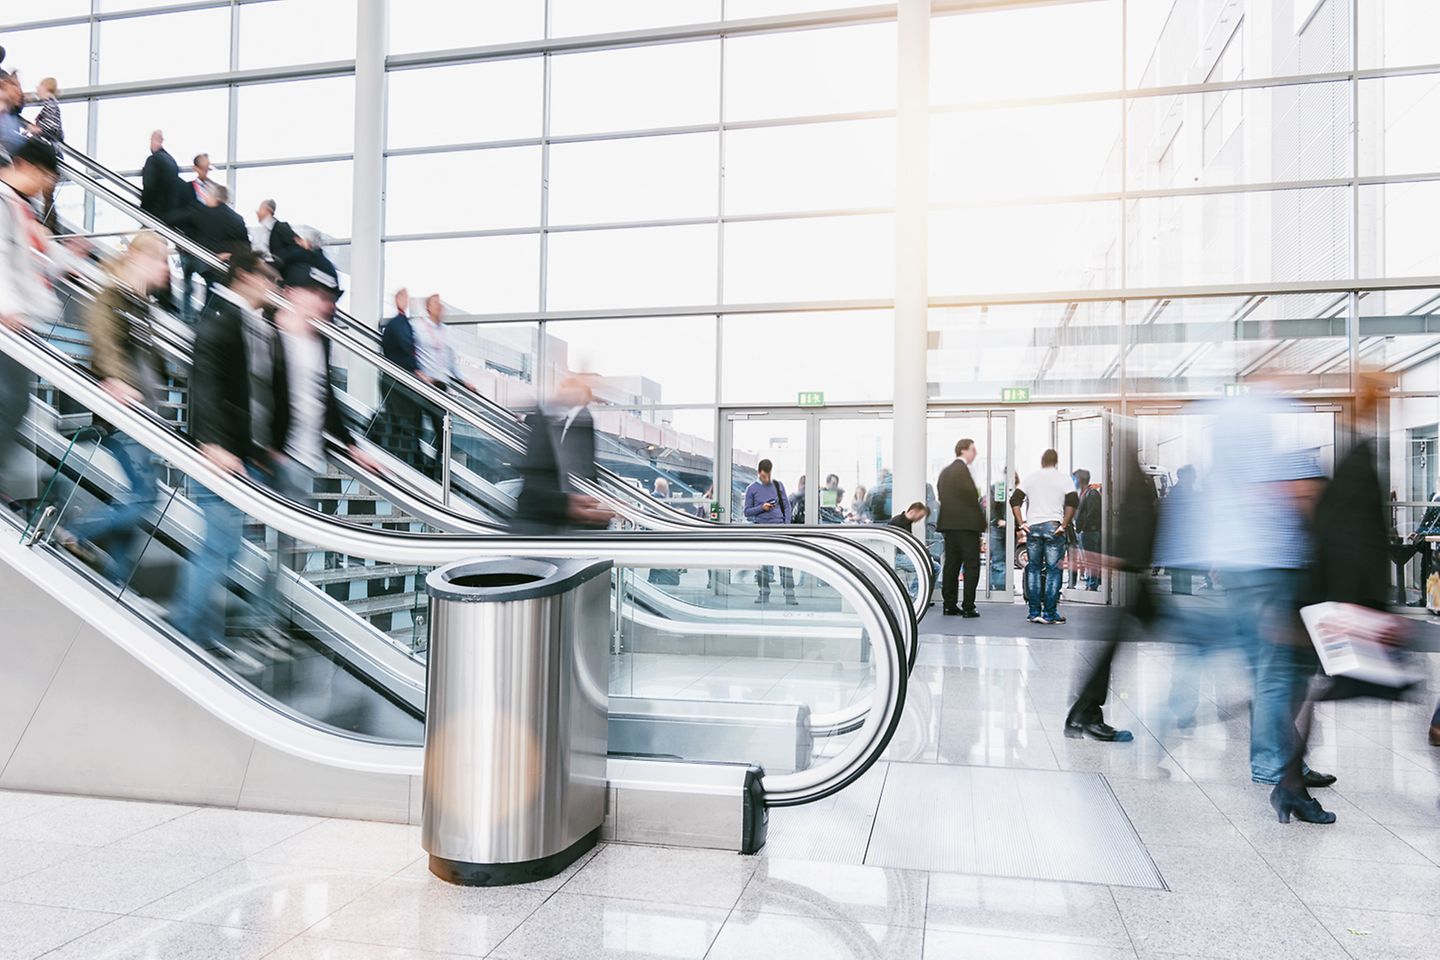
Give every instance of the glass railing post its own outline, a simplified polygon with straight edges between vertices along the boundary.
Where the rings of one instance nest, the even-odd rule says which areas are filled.
[[[451,412],[446,411],[443,416],[442,425],[441,452],[441,490],[442,504],[448,506],[450,502],[451,472],[452,466],[451,462],[453,442],[453,424]]]

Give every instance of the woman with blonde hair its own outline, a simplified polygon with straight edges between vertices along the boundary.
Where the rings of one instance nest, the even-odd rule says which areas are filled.
[[[170,281],[169,246],[158,234],[143,231],[133,237],[125,250],[107,264],[110,281],[87,307],[85,318],[91,342],[90,370],[114,400],[123,405],[156,409],[166,376],[163,362],[153,343],[150,322],[151,294]],[[126,435],[110,427],[100,444],[114,456],[125,474],[130,489],[113,503],[98,508],[72,526],[73,536],[60,539],[61,545],[87,563],[98,566],[111,580],[122,581],[131,573],[140,520],[155,502],[156,486],[148,451]],[[94,545],[103,543],[110,554],[107,560]]]
[[[31,136],[46,140],[55,148],[57,157],[61,156],[61,145],[64,140],[64,132],[58,100],[59,90],[55,77],[45,77],[37,86],[35,96],[41,107],[33,122],[27,127]],[[42,209],[43,221],[48,228],[55,232],[57,226],[54,209],[54,185],[44,192]]]

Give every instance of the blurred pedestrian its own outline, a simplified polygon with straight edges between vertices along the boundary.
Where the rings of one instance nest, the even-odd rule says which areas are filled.
[[[529,432],[526,449],[519,468],[522,480],[514,522],[517,532],[529,534],[551,534],[569,530],[599,529],[607,525],[613,514],[594,497],[579,490],[576,481],[599,482],[595,453],[594,420],[588,408],[593,399],[593,389],[587,376],[572,374],[564,379],[545,408],[530,415],[526,421]]]
[[[962,438],[956,443],[954,460],[940,471],[936,484],[940,507],[936,525],[944,541],[944,560],[941,581],[943,615],[979,618],[975,605],[976,592],[982,577],[980,566],[980,534],[987,526],[980,504],[980,496],[970,468],[979,451],[972,439]],[[960,576],[964,578],[963,601],[960,590]]]
[[[172,223],[193,242],[207,249],[212,249],[207,242],[227,238],[232,225],[220,225],[222,214],[206,213],[217,206],[212,194],[216,186],[210,178],[210,159],[207,153],[199,153],[193,159],[194,179],[183,184],[172,214]],[[180,257],[182,298],[181,303],[181,319],[192,324],[197,316],[194,300],[194,279],[200,279],[207,297],[215,282],[215,276],[200,257],[182,251]]]
[[[92,349],[89,367],[108,394],[119,404],[155,411],[164,391],[166,369],[153,341],[150,319],[151,293],[169,282],[169,245],[159,235],[146,231],[133,236],[125,250],[109,266],[110,281],[87,307],[85,319]],[[150,451],[126,434],[110,428],[101,443],[123,470],[129,489],[110,504],[95,510],[69,525],[69,536],[59,538],[60,545],[88,563],[99,566],[103,575],[118,583],[127,581],[133,570],[141,520],[156,501],[156,483]]]
[[[9,166],[0,169],[0,325],[19,333],[48,323],[60,315],[60,306],[34,255],[48,248],[48,234],[38,220],[32,204],[54,185],[59,169],[53,147],[41,139],[26,141],[14,155]],[[19,447],[20,430],[28,409],[36,378],[25,365],[0,352],[0,502],[13,506],[17,500],[38,496],[37,490],[23,489],[7,472]]]
[[[650,568],[646,579],[653,584],[667,586],[679,586],[681,570],[673,569]],[[671,489],[667,478],[657,476],[653,483],[651,497],[657,501],[664,503],[670,499]]]
[[[62,154],[61,145],[65,137],[58,97],[58,84],[54,77],[46,77],[37,86],[35,97],[41,107],[29,129],[30,136],[47,140],[55,149],[58,159]],[[43,195],[41,207],[43,221],[53,233],[58,229],[54,207],[55,188],[53,184]]]
[[[1016,522],[1024,521],[1027,527],[1027,596],[1029,608],[1028,622],[1049,625],[1065,623],[1066,619],[1057,612],[1062,578],[1061,568],[1069,529],[1078,505],[1078,498],[1071,483],[1058,471],[1058,452],[1049,448],[1042,454],[1039,470],[1028,477],[1018,486],[1012,499]],[[1017,497],[1022,497],[1026,512],[1022,519],[1019,506],[1014,506]]]
[[[1085,589],[1089,591],[1098,591],[1101,583],[1101,569],[1098,559],[1102,550],[1103,518],[1103,503],[1101,491],[1091,483],[1092,476],[1090,471],[1082,468],[1074,471],[1079,499],[1075,520],[1075,526],[1080,554],[1079,565],[1082,571]]]
[[[24,103],[24,94],[17,80],[10,78],[0,78],[0,153],[5,158],[13,158],[27,140],[25,125],[17,110]]]
[[[1068,738],[1089,738],[1104,742],[1132,742],[1132,732],[1106,723],[1103,712],[1108,696],[1114,658],[1120,643],[1135,627],[1148,628],[1155,620],[1156,606],[1149,577],[1154,547],[1158,498],[1153,483],[1141,472],[1133,425],[1118,428],[1117,475],[1119,503],[1109,556],[1100,558],[1118,579],[1117,592],[1123,604],[1108,611],[1102,648],[1079,687],[1079,692],[1065,718],[1064,733]],[[1032,552],[1030,565],[1037,563]]]
[[[773,462],[767,458],[761,460],[757,466],[757,479],[747,487],[744,498],[743,515],[752,523],[766,525],[782,525],[792,522],[792,503],[781,481],[773,477]],[[759,589],[755,604],[769,604],[774,573],[769,565],[763,565],[755,570]],[[779,575],[786,605],[797,605],[793,572],[789,567],[779,567]]]

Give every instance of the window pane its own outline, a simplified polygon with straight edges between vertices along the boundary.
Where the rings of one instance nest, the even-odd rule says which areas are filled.
[[[1366,227],[1361,231],[1360,260],[1362,277],[1407,277],[1440,273],[1440,233],[1435,228],[1440,211],[1440,182],[1418,182],[1361,186],[1360,191],[1360,222]]]
[[[1148,87],[1231,79],[1273,77],[1347,70],[1350,64],[1349,0],[1247,0],[1242,6],[1230,3],[1170,3],[1163,0],[1130,0],[1127,60],[1131,87]]]
[[[414,70],[392,71],[388,76],[388,139],[390,148],[420,147],[540,137],[543,117],[543,60],[533,58]],[[439,94],[457,90],[466,90],[465,109],[457,111],[452,100]]]
[[[1341,82],[1283,86],[1159,98],[1138,98],[1129,102],[1129,184],[1132,189],[1155,189],[1348,177],[1351,165],[1349,84]]]
[[[235,190],[236,208],[251,224],[256,221],[255,212],[261,200],[272,199],[277,202],[277,217],[296,225],[311,225],[333,239],[350,237],[353,199],[352,188],[353,170],[351,161],[338,162],[312,163],[241,169],[229,172],[229,179]]]
[[[221,73],[228,71],[230,60],[230,9],[218,8],[156,16],[104,21],[100,27],[100,82],[106,84]]]
[[[552,58],[552,134],[561,135],[646,129],[717,123],[719,103],[719,41],[704,41],[556,56]]]
[[[554,311],[586,309],[706,304],[715,302],[717,264],[716,227],[710,225],[552,233],[548,240],[548,309]]]
[[[1113,191],[1120,187],[1119,102],[1092,103],[935,114],[931,121],[930,185],[932,202],[953,202]],[[1056,149],[1063,149],[1064,163],[1057,162]]]
[[[1118,351],[1119,302],[1065,304],[988,305],[958,308],[936,308],[929,310],[927,367],[931,396],[952,400],[997,402],[1008,387],[1030,387],[1033,397],[1086,395],[1117,392],[1119,385],[1114,373]]]
[[[713,497],[715,415],[713,409],[627,410],[597,405],[593,410],[597,433],[597,461],[647,492],[654,492],[656,476],[664,476],[669,486],[668,506],[708,518]],[[605,390],[609,384],[602,383],[598,389]]]
[[[1430,64],[1436,61],[1435,37],[1440,34],[1440,6],[1425,0],[1358,0],[1360,41],[1359,56],[1361,68]]]
[[[1362,81],[1360,85],[1360,158],[1362,175],[1385,175],[1429,172],[1435,170],[1440,152],[1440,76],[1421,75]]]
[[[544,0],[504,0],[500,2],[478,2],[474,0],[406,0],[391,4],[389,53],[396,54],[502,44],[544,37]]]
[[[721,0],[608,0],[598,3],[593,0],[551,0],[551,35],[556,37],[606,33],[721,20]]]
[[[354,59],[356,46],[356,0],[285,0],[287,1],[243,5],[239,9],[239,65],[241,69],[250,69]]]
[[[150,9],[158,9],[183,3],[189,0],[99,0],[98,7],[99,12],[108,12]]]
[[[725,201],[727,214],[769,213],[893,207],[895,200],[895,121],[883,119],[727,131],[725,145]]]
[[[66,142],[82,150],[86,146],[88,127],[88,117],[90,106],[88,101],[60,103],[61,117]],[[33,119],[38,112],[38,107],[32,106],[26,108],[25,115],[28,119]]]
[[[242,86],[238,90],[236,159],[247,160],[352,153],[354,142],[354,76]]]
[[[551,148],[549,175],[549,219],[552,224],[580,224],[715,216],[718,202],[719,153],[718,133],[556,144]]]
[[[729,20],[744,19],[785,14],[810,12],[851,7],[873,6],[873,0],[725,0],[725,17]]]
[[[17,72],[27,93],[33,93],[36,83],[48,76],[54,76],[62,90],[71,87],[86,86],[89,82],[90,50],[90,29],[87,23],[27,31],[6,32],[3,41],[7,54],[3,69]],[[6,15],[0,12],[0,19],[6,19]]]
[[[751,303],[888,298],[894,294],[894,217],[888,214],[789,220],[728,223],[725,232],[725,303]]]
[[[1022,9],[938,17],[931,24],[931,105],[1120,89],[1121,3],[1116,0],[1086,3],[1050,5]]]
[[[188,166],[196,153],[208,152],[216,159],[223,159],[228,153],[228,95],[223,88],[103,100],[97,104],[97,159],[114,169],[139,171],[148,157],[150,131],[159,128],[165,133],[165,147],[182,167]]]
[[[1119,204],[1115,202],[1043,204],[933,211],[930,218],[929,284],[932,295],[959,295],[995,291],[1065,290],[1115,286],[1119,280]]]
[[[537,363],[538,323],[500,323],[488,324],[452,325],[449,332],[450,340],[458,354],[458,362],[466,378],[479,389],[482,394],[502,405],[515,409],[534,407],[538,398],[535,374]]]
[[[716,321],[715,316],[677,317],[550,322],[546,327],[550,335],[550,364],[555,371],[582,370],[598,374],[606,379],[606,386],[596,393],[605,402],[633,405],[715,402],[715,355]]]
[[[385,284],[388,291],[407,286],[414,298],[437,292],[458,311],[471,314],[508,313],[534,311],[538,304],[539,274],[539,237],[531,235],[394,242],[385,243]]]
[[[823,391],[827,402],[890,401],[893,395],[893,311],[874,310],[723,316],[721,403],[744,404],[794,404],[800,391]]]
[[[5,10],[0,13],[0,25],[10,25],[88,15],[90,11],[90,0],[48,0],[43,4],[7,4]],[[13,65],[7,62],[4,67],[9,70]],[[13,32],[6,35],[13,38]]]
[[[1333,279],[1348,275],[1350,196],[1345,188],[1318,188],[1133,200],[1127,219],[1129,286],[1152,286]]]
[[[897,31],[892,23],[870,25],[730,38],[726,44],[726,121],[733,121],[895,109]]]
[[[541,198],[541,151],[539,146],[424,155],[392,157],[387,161],[386,198],[386,233],[393,234],[496,229],[539,226]]]

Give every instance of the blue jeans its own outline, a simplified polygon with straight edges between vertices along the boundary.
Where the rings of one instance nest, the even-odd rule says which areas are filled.
[[[988,534],[990,577],[990,587],[992,591],[999,590],[1004,590],[1006,574],[1007,552],[1005,532],[1004,528],[992,526]]]
[[[1099,562],[1102,541],[1101,532],[1097,530],[1093,531],[1088,530],[1079,533],[1079,545],[1083,553],[1084,565],[1084,580],[1088,590],[1098,590],[1101,579],[1101,573]]]
[[[101,445],[113,455],[125,474],[129,488],[128,495],[83,517],[73,525],[74,533],[81,539],[96,543],[104,541],[110,560],[103,573],[108,579],[124,583],[131,574],[136,560],[134,553],[140,534],[140,522],[156,501],[156,483],[149,451],[131,438],[119,432],[112,432],[101,441]]]
[[[197,486],[195,498],[202,510],[204,521],[203,539],[186,575],[181,601],[175,621],[202,648],[212,650],[221,645],[224,636],[226,605],[224,593],[217,604],[212,598],[216,586],[222,584],[241,547],[244,521],[244,513],[207,489]],[[258,472],[251,467],[248,472],[257,480],[264,481]]]
[[[1029,526],[1026,547],[1028,560],[1026,570],[1029,616],[1034,617],[1043,615],[1050,618],[1058,616],[1057,608],[1061,590],[1061,565],[1066,546],[1064,535],[1058,532],[1060,526],[1058,522],[1051,521]],[[1044,571],[1043,598],[1042,593],[1042,564]]]
[[[1254,668],[1255,686],[1251,712],[1251,738],[1250,753],[1252,780],[1263,783],[1279,783],[1293,754],[1298,736],[1294,720],[1305,697],[1315,657],[1310,646],[1292,643],[1291,626],[1304,573],[1296,570],[1270,569],[1227,572],[1224,579],[1226,595],[1235,629]]]

